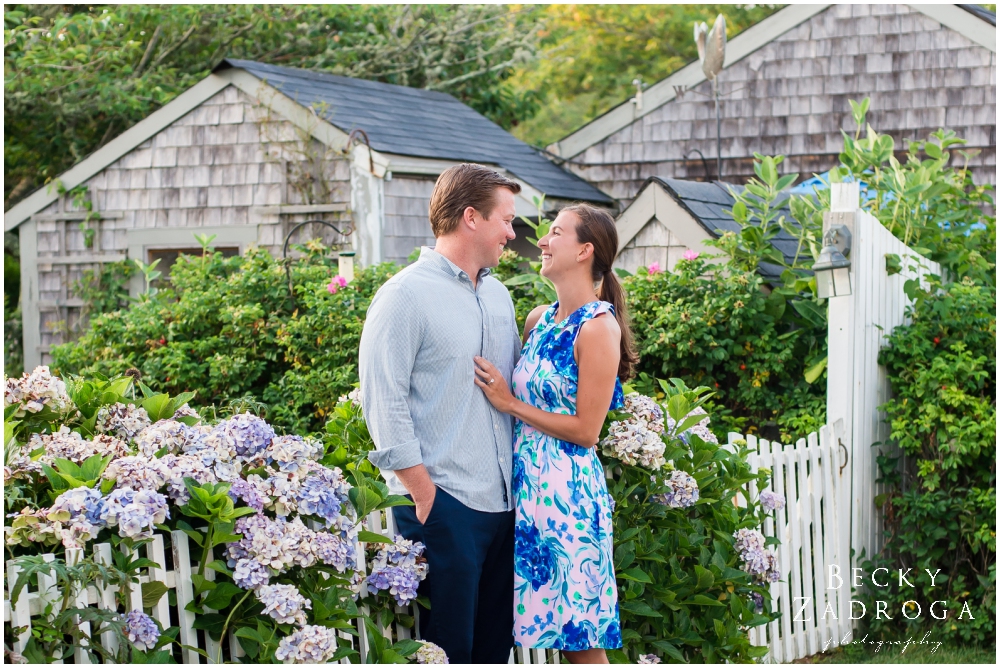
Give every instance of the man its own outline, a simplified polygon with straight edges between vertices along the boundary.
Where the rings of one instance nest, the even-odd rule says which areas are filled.
[[[397,527],[405,538],[423,542],[430,569],[419,591],[430,599],[431,610],[420,610],[420,636],[443,647],[452,663],[507,663],[512,644],[514,536],[511,490],[512,426],[510,417],[495,410],[474,383],[475,355],[493,361],[508,383],[520,349],[513,304],[506,287],[489,275],[514,232],[512,227],[519,184],[492,170],[467,163],[444,171],[437,181],[430,203],[430,221],[436,240],[434,249],[423,247],[418,261],[383,284],[371,303],[361,339],[359,362],[362,407],[377,449],[368,458],[380,468],[392,493],[407,495],[416,505],[392,508]]]

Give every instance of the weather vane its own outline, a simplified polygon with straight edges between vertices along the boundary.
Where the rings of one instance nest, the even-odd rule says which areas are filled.
[[[721,128],[720,95],[718,76],[724,66],[726,42],[726,24],[724,16],[720,14],[716,19],[711,29],[703,22],[694,24],[694,37],[697,47],[702,69],[706,77],[712,84],[712,95],[715,105],[717,157],[717,178],[721,180]],[[681,98],[685,93],[694,91],[689,91],[684,87],[678,85],[675,89],[677,97]]]

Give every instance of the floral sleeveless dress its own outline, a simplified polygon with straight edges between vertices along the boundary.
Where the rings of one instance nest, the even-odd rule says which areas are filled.
[[[603,470],[595,447],[585,448],[547,435],[520,421],[515,421],[512,490],[515,502],[515,641],[518,646],[575,651],[596,648],[614,649],[622,647],[615,575],[613,566],[612,505]],[[531,332],[512,377],[512,391],[518,399],[547,412],[575,414],[579,371],[574,356],[574,343],[583,323],[606,312],[613,318],[613,305],[597,300],[584,305],[561,323],[554,322],[558,301],[547,310]],[[622,388],[617,379],[611,409],[623,405]]]

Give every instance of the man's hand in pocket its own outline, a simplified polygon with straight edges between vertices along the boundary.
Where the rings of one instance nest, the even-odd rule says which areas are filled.
[[[436,495],[437,490],[427,471],[426,467],[422,464],[404,469],[395,470],[396,475],[409,492],[415,504],[416,517],[420,523],[424,524],[431,511]]]

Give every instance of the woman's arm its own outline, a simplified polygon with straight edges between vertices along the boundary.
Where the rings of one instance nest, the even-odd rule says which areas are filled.
[[[498,410],[512,415],[547,435],[585,447],[596,445],[613,396],[620,357],[620,329],[614,317],[599,316],[583,324],[576,341],[575,354],[579,369],[576,415],[551,413],[526,404],[513,396],[499,371],[488,361],[480,357],[475,358],[477,366],[475,382]]]

